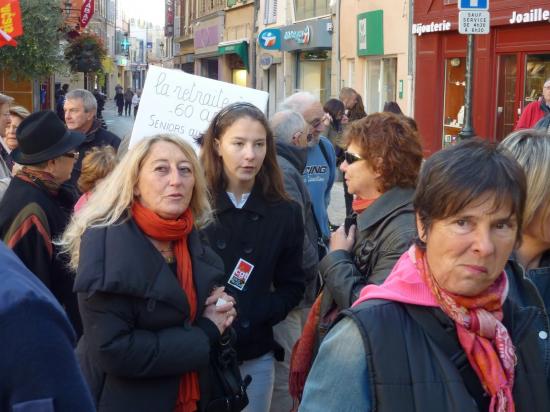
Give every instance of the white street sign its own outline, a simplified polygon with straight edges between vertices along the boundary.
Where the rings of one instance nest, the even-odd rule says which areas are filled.
[[[488,10],[489,8],[489,0],[459,0],[458,5],[459,10]]]
[[[459,34],[488,34],[490,31],[490,13],[487,11],[471,11],[473,10],[465,11],[464,10],[459,12]]]

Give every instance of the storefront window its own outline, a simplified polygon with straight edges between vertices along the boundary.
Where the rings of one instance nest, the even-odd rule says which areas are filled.
[[[244,69],[233,69],[232,72],[232,83],[241,86],[246,87],[247,77],[247,71]]]
[[[396,100],[397,58],[384,58],[382,59],[369,59],[367,63],[366,83],[366,87],[364,95],[365,99],[365,108],[368,113],[378,112],[383,110],[384,102]]]
[[[550,54],[538,54],[534,55],[526,55],[526,66],[525,83],[523,107],[539,98],[542,94],[543,85],[546,79],[550,78]]]
[[[319,16],[330,14],[329,0],[295,0],[295,15],[296,21],[302,20]]]
[[[445,69],[445,89],[443,127],[443,133],[442,146],[445,147],[456,143],[458,139],[458,135],[462,128],[464,121],[464,102],[465,84],[465,58],[461,57],[446,59]]]
[[[201,69],[201,76],[206,77],[212,79],[218,79],[218,58],[216,57],[214,58],[207,58],[202,60]]]
[[[501,140],[513,131],[515,123],[516,105],[517,64],[517,54],[503,54],[499,56],[497,99],[496,130],[496,136],[497,140]]]
[[[298,81],[297,88],[306,91],[319,95],[321,103],[326,102],[330,97],[331,62],[330,55],[330,51],[324,50],[312,50],[299,53],[298,58]]]

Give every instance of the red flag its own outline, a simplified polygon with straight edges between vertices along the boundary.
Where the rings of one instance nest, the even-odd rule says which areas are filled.
[[[21,19],[21,12],[19,2],[19,0],[0,0],[0,48],[7,45],[16,46],[17,44],[14,38],[21,36],[23,33],[23,27]]]
[[[92,19],[94,12],[94,0],[84,0],[81,9],[80,22],[80,26],[82,29],[86,27],[91,19]]]

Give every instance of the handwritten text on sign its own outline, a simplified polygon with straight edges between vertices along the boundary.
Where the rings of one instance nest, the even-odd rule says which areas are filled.
[[[143,137],[163,133],[177,134],[189,142],[194,144],[194,139],[204,132],[215,115],[224,107],[235,102],[250,102],[265,112],[267,104],[268,93],[223,82],[189,74],[181,71],[150,66],[148,72],[131,138],[130,147]]]

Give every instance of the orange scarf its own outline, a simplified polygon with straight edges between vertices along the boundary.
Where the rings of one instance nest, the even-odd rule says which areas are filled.
[[[376,201],[379,198],[369,199],[355,198],[352,203],[352,210],[357,213],[359,214],[361,213]]]
[[[455,295],[442,289],[437,283],[430,272],[425,253],[422,249],[416,247],[415,254],[416,265],[422,277],[442,309],[455,323],[459,341],[466,354],[470,364],[479,378],[485,390],[491,397],[489,412],[515,412],[515,407],[512,392],[516,360],[515,350],[509,334],[506,328],[501,322],[503,318],[502,305],[508,293],[508,282],[504,273],[485,291],[479,295],[471,297]]]
[[[317,341],[317,332],[320,321],[320,314],[323,292],[321,292],[315,301],[311,308],[304,326],[301,336],[294,345],[291,353],[289,377],[289,392],[293,401],[291,412],[297,411],[301,400],[306,380],[312,365],[315,348]]]
[[[195,321],[197,309],[197,298],[193,280],[192,266],[191,259],[187,245],[187,238],[193,227],[193,216],[189,207],[178,219],[170,220],[162,218],[155,213],[138,202],[134,202],[132,209],[133,219],[139,227],[147,236],[160,241],[174,241],[174,252],[177,264],[177,274],[179,282],[187,298],[190,308],[190,318],[191,322]],[[188,372],[181,377],[175,410],[175,412],[193,412],[197,410],[197,403],[200,398],[198,372]]]

